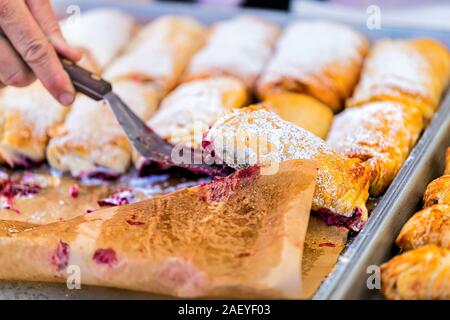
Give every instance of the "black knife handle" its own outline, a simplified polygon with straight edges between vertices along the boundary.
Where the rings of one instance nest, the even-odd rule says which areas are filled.
[[[112,91],[112,85],[108,82],[103,79],[99,76],[79,66],[74,62],[66,58],[61,57],[61,61],[63,66],[65,70],[68,74],[71,79],[74,86],[76,90],[97,101],[102,100],[104,96],[108,93]]]

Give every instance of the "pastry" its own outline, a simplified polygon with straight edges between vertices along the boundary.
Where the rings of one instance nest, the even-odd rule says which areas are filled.
[[[446,164],[444,172],[444,175],[438,178],[433,181],[428,185],[424,195],[424,207],[428,207],[437,204],[450,204],[450,148],[448,148],[446,154]]]
[[[311,161],[296,161],[283,162],[277,175],[262,176],[258,167],[244,169],[220,180],[176,192],[149,200],[124,206],[102,209],[67,221],[38,226],[0,222],[0,279],[35,281],[65,282],[74,266],[80,269],[82,284],[108,286],[182,297],[233,297],[298,298],[302,297],[301,268],[302,253],[317,169]]]
[[[40,82],[36,81],[31,85],[25,88],[8,87],[2,90],[0,97],[0,152],[2,159],[12,167],[30,167],[42,163],[45,159],[45,151],[51,130],[56,126],[63,122],[66,114],[69,108],[63,106],[51,96]]]
[[[247,98],[245,87],[240,80],[230,77],[218,77],[216,78],[195,80],[181,85],[178,87],[163,100],[157,113],[147,122],[148,126],[165,139],[175,145],[179,145],[190,148],[200,148],[204,134],[209,128],[219,117],[223,113],[229,109],[241,107],[246,102]],[[145,159],[135,152],[133,157],[135,165],[138,169],[142,169],[146,164]]]
[[[282,118],[299,126],[325,140],[333,122],[333,113],[330,108],[313,97],[303,94],[286,92],[270,95],[263,101],[275,112]]]
[[[97,102],[85,96],[79,96],[74,103],[64,123],[52,132],[52,137],[47,150],[47,160],[52,167],[64,172],[69,171],[74,177],[88,177],[97,176],[107,178],[113,178],[125,172],[130,164],[131,156],[131,147],[128,140],[107,103],[103,101]],[[146,120],[153,114],[157,106],[159,95],[158,90],[154,88],[152,84],[146,84],[123,80],[113,84],[114,90],[132,109],[137,115]]]
[[[284,31],[276,47],[274,56],[269,63],[260,80],[258,86],[259,94],[262,100],[270,94],[285,91],[309,94],[327,105],[336,112],[342,108],[345,100],[349,97],[358,79],[363,60],[368,48],[368,42],[361,34],[346,26],[337,23],[317,21],[300,21],[292,24]]]
[[[241,80],[246,85],[249,90],[253,90],[257,79],[270,57],[278,35],[280,31],[276,25],[257,17],[249,16],[240,16],[233,19],[216,23],[211,30],[206,44],[194,57],[189,65],[184,79],[187,80],[224,75],[233,76]]]
[[[408,106],[418,108],[426,120],[431,119],[439,103],[442,94],[447,85],[450,75],[450,54],[447,48],[435,40],[427,39],[414,39],[412,40],[380,40],[374,46],[366,60],[361,77],[352,98],[347,102],[351,106],[360,106],[372,101],[399,101]]]
[[[85,60],[81,64],[86,67],[90,65],[89,69],[98,72],[104,70],[107,65],[117,56],[130,40],[136,29],[136,23],[132,17],[120,11],[109,8],[104,8],[86,11],[88,12],[72,16],[61,22],[61,29],[66,40],[73,46],[80,48],[85,54]]]
[[[175,86],[190,60],[203,43],[206,35],[205,27],[191,18],[182,16],[163,16],[153,21],[143,28],[130,45],[125,53],[117,59],[112,64],[105,72],[104,77],[110,81],[114,81],[122,79],[132,79],[138,81],[150,82],[159,87],[162,95],[163,96]]]
[[[385,191],[396,176],[417,140],[423,128],[422,114],[416,109],[412,109],[395,102],[377,102],[367,104],[358,108],[350,108],[337,115],[327,141],[336,150],[351,158],[358,158],[368,163],[371,169],[370,195],[378,197]]]
[[[279,162],[292,159],[306,159],[315,160],[319,166],[319,171],[312,209],[330,224],[344,225],[354,230],[360,230],[367,218],[367,210],[365,205],[368,195],[370,172],[367,167],[358,159],[349,159],[330,148],[324,141],[303,129],[293,124],[283,120],[277,115],[263,106],[258,105],[240,109],[235,109],[219,119],[209,131],[204,141],[204,145],[218,161],[222,161],[234,168],[240,168],[256,164],[267,167],[267,175],[276,170]]]
[[[407,252],[395,257],[381,266],[382,282],[382,290],[388,299],[403,299],[407,300],[414,299],[450,299],[450,250],[432,245],[413,250]]]
[[[450,204],[436,204],[416,213],[402,228],[397,238],[396,242],[399,247],[405,250],[411,250],[426,245],[431,244],[450,249]]]

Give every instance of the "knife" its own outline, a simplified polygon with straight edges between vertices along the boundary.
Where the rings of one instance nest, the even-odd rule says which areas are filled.
[[[224,165],[215,164],[209,165],[204,163],[196,164],[175,163],[172,158],[172,153],[174,146],[165,140],[149,127],[124,103],[120,97],[113,92],[113,88],[111,84],[97,75],[81,67],[71,60],[61,56],[61,63],[71,79],[74,86],[77,91],[97,101],[105,100],[108,103],[130,142],[140,154],[148,160],[156,162],[161,168],[180,167],[198,174],[205,174],[211,176],[224,176],[230,174],[230,168]],[[203,160],[202,150],[192,149],[188,150],[193,156]]]

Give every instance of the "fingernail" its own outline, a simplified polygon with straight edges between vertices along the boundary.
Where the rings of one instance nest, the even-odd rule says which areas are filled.
[[[70,105],[74,100],[74,94],[68,92],[64,92],[64,93],[60,95],[59,100],[60,103],[64,105]]]

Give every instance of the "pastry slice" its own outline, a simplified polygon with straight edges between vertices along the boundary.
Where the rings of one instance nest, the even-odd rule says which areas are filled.
[[[327,105],[336,112],[342,108],[345,100],[349,97],[358,79],[365,55],[368,49],[368,42],[361,34],[346,26],[337,23],[318,21],[300,21],[292,24],[285,30],[277,44],[274,56],[269,63],[260,80],[258,86],[259,95],[262,100],[270,94],[286,91],[311,95]]]
[[[365,203],[368,198],[370,172],[360,159],[349,159],[330,148],[324,141],[305,130],[280,118],[277,114],[262,106],[255,105],[246,108],[233,110],[218,120],[209,131],[205,139],[204,146],[218,162],[223,162],[232,168],[243,168],[257,163],[267,169],[267,173],[276,172],[279,162],[292,159],[309,159],[317,161],[319,168],[316,189],[311,209],[330,224],[343,225],[354,230],[360,230],[367,219],[368,214]]]
[[[274,111],[282,118],[299,126],[325,140],[333,122],[333,113],[330,108],[313,97],[303,94],[287,92],[267,96],[265,101],[270,107]]]
[[[10,232],[0,224],[0,279],[13,280],[64,282],[68,276],[68,268],[75,265],[80,271],[82,284],[115,287],[181,297],[233,297],[298,298],[302,296],[301,272],[302,253],[317,168],[313,163],[306,161],[289,161],[281,164],[276,175],[261,175],[258,167],[247,168],[223,179],[199,186],[182,190],[150,200],[124,206],[107,208],[66,221],[35,227],[19,225]]]
[[[112,81],[127,79],[132,79],[138,81],[151,82],[160,88],[162,97],[175,86],[190,60],[195,53],[202,45],[206,36],[206,28],[198,22],[189,17],[181,16],[164,16],[155,20],[144,27],[132,42],[123,55],[114,61],[106,71],[104,77]]]
[[[380,40],[374,46],[366,60],[360,80],[351,100],[347,103],[351,106],[363,105],[371,101],[399,101],[408,106],[418,108],[426,120],[430,120],[438,106],[441,96],[447,85],[450,75],[450,53],[445,46],[432,39],[415,39],[411,40]]]
[[[63,106],[49,94],[43,85],[38,80],[31,85],[25,88],[18,88],[10,87],[3,89],[0,95],[0,155],[7,164],[12,167],[31,167],[41,163],[45,160],[45,152],[50,132],[58,125],[62,123],[69,108]]]
[[[450,250],[431,245],[422,247],[418,249],[412,250],[395,257],[381,266],[382,282],[382,291],[388,299],[402,299],[406,300],[417,299],[429,300],[427,299],[450,299]]]
[[[136,29],[136,24],[133,18],[129,15],[117,10],[109,8],[102,8],[88,11],[78,15],[74,15],[61,22],[61,28],[64,36],[68,43],[81,49],[85,53],[85,57],[81,63],[84,66],[89,66],[92,71],[102,71],[125,47],[132,37]]]
[[[213,25],[206,44],[194,57],[190,63],[185,76],[186,80],[224,75],[234,76],[242,81],[246,85],[249,90],[253,90],[257,79],[269,59],[280,31],[278,27],[274,24],[255,16],[240,16],[233,19],[219,22]]]
[[[154,130],[161,136],[172,144],[184,147],[200,149],[204,135],[210,127],[223,113],[232,108],[237,108],[242,106],[247,100],[247,95],[245,87],[240,80],[230,77],[215,77],[217,78],[195,80],[179,86],[163,100],[157,113],[147,122],[148,126]],[[144,167],[148,164],[145,159],[135,152],[133,157],[136,168],[143,172]]]
[[[426,245],[431,244],[450,249],[450,204],[436,204],[416,213],[402,228],[397,238],[396,242],[398,246],[405,250],[411,250]]]
[[[358,158],[368,163],[371,169],[370,195],[377,197],[382,194],[389,186],[399,171],[415,143],[418,139],[423,127],[422,114],[416,109],[406,107],[399,103],[391,102],[368,103],[360,108],[350,108],[337,115],[327,141],[336,150],[351,158]]]
[[[107,103],[103,101],[97,102],[85,96],[79,96],[74,103],[63,125],[55,129],[47,150],[47,160],[52,167],[62,172],[69,172],[75,177],[92,177],[113,178],[126,172],[131,160],[131,145]],[[156,110],[160,92],[150,84],[144,84],[132,81],[119,81],[113,84],[114,90],[136,114],[146,121]]]

